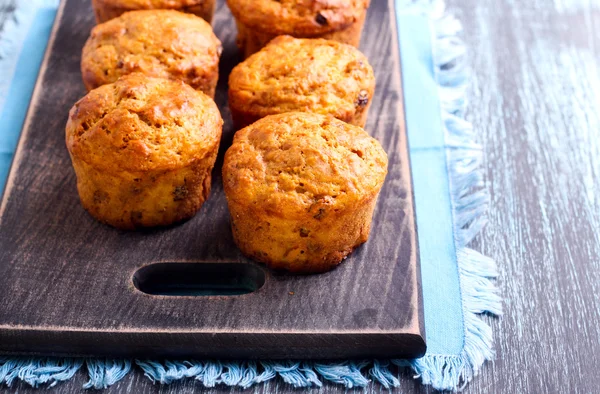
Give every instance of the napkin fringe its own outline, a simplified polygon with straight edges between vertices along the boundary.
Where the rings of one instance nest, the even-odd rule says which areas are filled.
[[[104,389],[119,381],[130,372],[132,365],[131,361],[122,359],[88,359],[85,361],[89,378],[89,381],[83,385],[83,389]]]
[[[10,387],[16,379],[23,381],[33,387],[37,387],[47,384],[49,388],[54,386],[59,382],[65,381],[71,379],[83,365],[83,360],[79,359],[65,358],[57,358],[21,357],[0,357],[0,384],[3,383]]]
[[[22,41],[26,39],[23,34],[18,33],[23,30],[27,32],[33,20],[34,16],[31,12],[27,12],[23,7],[17,7],[14,13],[14,17],[5,21],[2,30],[0,42],[0,73],[3,77],[0,80],[0,107],[1,109],[8,93],[19,56],[22,49]]]
[[[466,46],[458,36],[462,30],[461,22],[445,13],[444,1],[422,0],[412,2],[413,6],[420,7],[431,16],[434,35],[432,39],[434,66],[444,122],[451,195],[453,209],[454,229],[464,320],[464,346],[460,355],[453,356],[429,354],[422,358],[410,361],[410,365],[422,382],[438,390],[460,390],[477,375],[484,362],[494,358],[492,329],[482,318],[481,314],[502,315],[502,301],[498,291],[491,279],[496,278],[498,273],[495,261],[467,247],[488,221],[486,214],[489,204],[489,196],[484,184],[482,164],[483,155],[481,146],[476,143],[476,136],[471,123],[464,118],[467,104],[466,93],[471,72],[468,67]],[[408,363],[403,360],[392,360],[397,366],[404,366]]]
[[[7,96],[11,84],[19,56],[20,52],[24,49],[22,44],[26,37],[21,32],[28,31],[35,18],[35,13],[30,12],[32,9],[43,8],[55,8],[60,0],[32,0],[30,1],[18,3],[12,18],[6,20],[2,28],[2,32],[0,40],[0,74],[3,78],[0,78],[0,108],[2,108]]]
[[[207,387],[214,387],[219,384],[224,384],[228,386],[236,386],[246,389],[256,384],[262,383],[279,377],[285,382],[297,388],[322,387],[324,381],[343,385],[348,388],[367,386],[371,380],[366,377],[368,375],[386,387],[395,386],[399,384],[398,380],[388,368],[389,362],[369,361],[362,361],[337,363],[297,362],[276,362],[266,361],[256,362],[252,361],[236,362],[203,361],[193,360],[183,362],[136,360],[136,364],[143,370],[145,375],[155,383],[168,384],[183,378],[194,378]],[[366,372],[368,366],[372,367]]]

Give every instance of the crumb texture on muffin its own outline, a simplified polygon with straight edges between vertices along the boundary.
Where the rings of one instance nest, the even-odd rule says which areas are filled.
[[[358,246],[368,240],[373,211],[387,172],[387,156],[379,143],[359,127],[347,124],[332,117],[310,113],[291,112],[268,116],[237,132],[232,145],[226,153],[223,168],[223,182],[230,212],[234,240],[244,254],[273,268],[299,272],[322,272],[333,268]]]
[[[380,144],[363,130],[332,118],[313,114],[294,112],[264,118],[250,126],[237,132],[232,145],[226,155],[227,176],[224,180],[224,187],[231,191],[228,195],[235,200],[258,205],[273,214],[281,215],[287,218],[304,214],[310,210],[318,214],[320,205],[332,210],[344,209],[348,202],[371,195],[374,189],[381,185],[387,173],[387,157]]]
[[[331,115],[348,123],[363,126],[366,120],[366,114],[375,90],[375,76],[367,58],[357,49],[351,46],[334,41],[321,39],[298,39],[288,36],[279,36],[273,40],[264,48],[236,66],[232,71],[229,78],[229,103],[237,128],[244,127],[267,115],[293,111],[313,112]]]
[[[104,85],[90,92],[71,109],[66,128],[66,143],[77,178],[77,188],[83,207],[99,221],[124,229],[169,225],[193,217],[209,195],[211,186],[211,174],[218,150],[223,122],[216,104],[207,96],[182,82],[148,77],[142,74],[132,74],[121,78],[113,84]]]
[[[297,37],[314,36],[345,28],[360,20],[371,0],[309,0],[305,1],[289,0],[226,0],[232,13],[238,21],[247,27],[254,28],[264,33],[275,35],[289,34]]]
[[[130,171],[163,170],[188,164],[199,157],[203,157],[208,149],[220,140],[220,132],[222,121],[216,104],[207,96],[194,90],[181,81],[173,81],[157,78],[148,78],[140,74],[133,74],[119,80],[114,84],[105,85],[92,91],[82,99],[76,103],[70,113],[67,129],[67,143],[72,153],[99,168],[112,168],[116,166],[121,169]]]
[[[95,2],[108,4],[122,7],[126,8],[130,8],[133,10],[137,9],[154,8],[166,9],[177,8],[201,4],[207,1],[205,0],[94,0]]]
[[[193,14],[198,16],[210,23],[214,10],[216,0],[92,0],[92,4],[96,15],[97,22],[101,23],[117,17],[126,12],[137,10],[160,9],[172,9]]]
[[[218,65],[222,47],[220,42],[214,34],[210,25],[202,19],[193,15],[171,10],[145,10],[127,12],[119,17],[94,27],[83,49],[81,67],[84,84],[90,90],[102,85],[116,81],[120,76],[136,72],[140,72],[150,76],[184,81],[194,88],[202,91],[210,96],[214,96],[218,74]]]

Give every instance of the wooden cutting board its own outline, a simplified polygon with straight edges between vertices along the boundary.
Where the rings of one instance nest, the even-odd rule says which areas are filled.
[[[123,232],[96,222],[81,207],[76,190],[75,177],[64,142],[64,128],[70,107],[85,94],[79,71],[80,51],[94,23],[90,1],[66,0],[61,4],[0,207],[0,350],[7,354],[270,358],[416,357],[425,353],[425,341],[417,239],[403,110],[399,59],[394,14],[387,0],[372,0],[361,45],[376,71],[377,86],[366,129],[381,142],[389,157],[389,173],[379,199],[369,241],[353,253],[339,268],[321,275],[295,276],[275,273],[244,258],[233,243],[220,172],[224,152],[231,143],[233,134],[227,102],[227,74],[240,61],[235,45],[235,25],[228,8],[220,1],[213,25],[224,46],[216,101],[226,122],[220,152],[213,175],[211,197],[194,218],[176,227],[143,232]]]

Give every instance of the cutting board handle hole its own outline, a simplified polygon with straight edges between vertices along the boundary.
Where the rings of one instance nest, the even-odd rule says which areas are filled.
[[[135,287],[142,292],[151,295],[174,296],[234,296],[251,293],[261,288],[265,282],[265,272],[258,266],[246,263],[221,263],[213,262],[191,263],[156,263],[144,266],[135,272],[132,279]]]

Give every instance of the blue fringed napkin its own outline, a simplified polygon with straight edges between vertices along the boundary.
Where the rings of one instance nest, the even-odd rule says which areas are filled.
[[[462,27],[457,20],[445,14],[442,1],[429,0],[397,0],[396,4],[406,115],[416,206],[428,351],[425,357],[416,360],[356,361],[331,364],[308,362],[256,362],[175,361],[33,358],[0,357],[0,382],[9,385],[18,378],[34,386],[53,385],[71,378],[85,365],[90,378],[84,388],[104,388],[123,378],[135,363],[151,380],[166,384],[182,378],[195,378],[209,388],[219,384],[247,387],[278,377],[297,387],[319,386],[326,381],[353,387],[363,387],[374,381],[388,388],[399,384],[397,376],[390,369],[391,365],[412,368],[422,383],[438,389],[454,390],[471,380],[485,361],[493,357],[491,328],[477,316],[482,313],[501,314],[501,300],[490,279],[498,274],[492,260],[466,247],[484,225],[488,199],[479,167],[482,153],[471,125],[464,119],[466,85],[468,81],[465,46],[457,37]],[[20,3],[14,20],[8,21],[0,35],[0,186],[4,185],[56,12],[57,0],[35,0]]]

